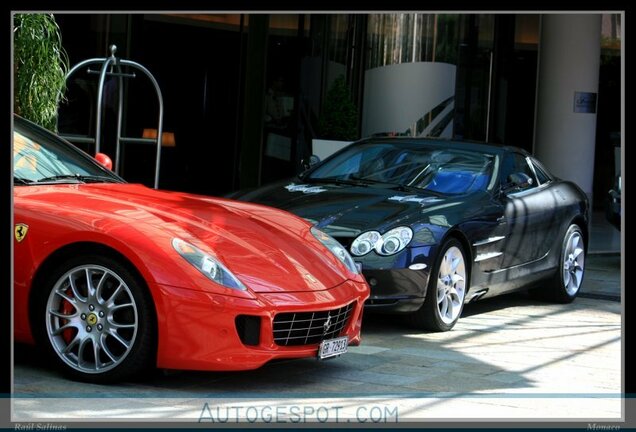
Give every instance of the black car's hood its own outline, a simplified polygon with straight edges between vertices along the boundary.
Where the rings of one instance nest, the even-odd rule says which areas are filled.
[[[234,193],[228,197],[258,203],[289,211],[312,222],[334,236],[351,237],[370,229],[381,229],[397,224],[410,225],[416,215],[421,218],[422,213],[442,205],[446,207],[459,204],[461,200],[434,195],[426,192],[405,192],[378,185],[359,186],[327,183],[302,182],[299,178],[275,183],[255,190]]]

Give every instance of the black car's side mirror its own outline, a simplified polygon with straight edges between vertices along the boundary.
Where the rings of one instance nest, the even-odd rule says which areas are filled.
[[[526,174],[522,172],[519,172],[508,175],[508,183],[502,186],[501,191],[505,193],[517,192],[528,188],[532,186],[533,182],[532,178]]]
[[[303,168],[305,171],[309,169],[321,161],[319,157],[315,155],[311,155],[308,159],[305,159],[301,160],[301,164]]]

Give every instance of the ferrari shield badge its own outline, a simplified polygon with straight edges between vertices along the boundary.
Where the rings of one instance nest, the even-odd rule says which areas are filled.
[[[18,243],[19,242],[20,242],[25,238],[29,228],[28,225],[20,223],[21,224],[16,224],[14,231],[15,237]]]

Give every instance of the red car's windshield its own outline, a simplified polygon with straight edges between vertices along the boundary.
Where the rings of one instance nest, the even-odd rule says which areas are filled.
[[[13,164],[14,182],[18,184],[35,184],[48,182],[61,183],[111,182],[124,182],[121,178],[100,166],[88,155],[40,127],[32,123],[16,118],[13,136]]]

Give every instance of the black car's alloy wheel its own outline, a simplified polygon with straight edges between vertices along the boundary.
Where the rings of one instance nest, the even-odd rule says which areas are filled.
[[[584,274],[586,249],[582,232],[580,227],[575,224],[571,224],[562,239],[558,261],[558,267],[552,277],[529,290],[530,295],[538,299],[562,303],[569,303],[573,301],[579,293],[582,283]]]
[[[425,302],[419,310],[410,315],[411,321],[417,327],[433,331],[447,331],[453,328],[461,314],[468,285],[468,271],[462,244],[457,240],[451,237],[441,246],[439,255],[431,272]]]
[[[94,255],[69,259],[57,268],[35,294],[33,313],[34,333],[38,344],[45,347],[50,355],[66,374],[75,379],[91,382],[107,382],[133,376],[147,367],[154,357],[155,324],[151,297],[143,285],[123,264],[108,257]]]
[[[578,225],[572,223],[569,227],[562,241],[559,263],[559,268],[548,287],[553,300],[564,303],[572,302],[576,297],[581,287],[584,275],[585,259],[585,246],[582,231]]]

